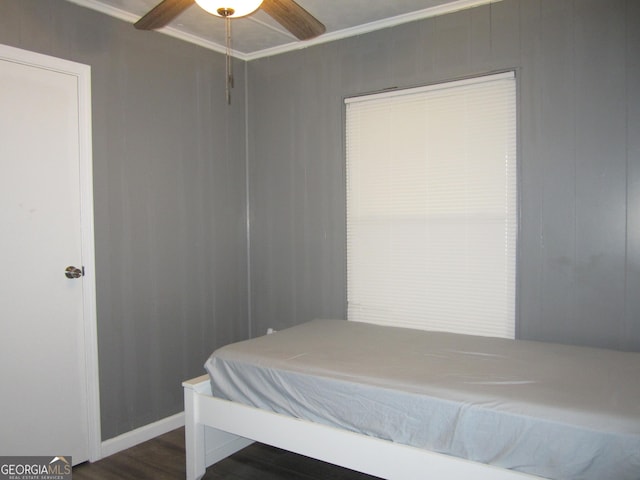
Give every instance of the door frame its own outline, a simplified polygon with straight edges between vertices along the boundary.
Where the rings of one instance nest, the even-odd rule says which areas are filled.
[[[87,416],[89,461],[95,461],[101,459],[101,443],[98,358],[95,265],[93,178],[91,100],[91,66],[0,44],[0,59],[29,66],[45,69],[76,77],[78,89],[79,163],[81,234],[81,253],[85,274],[81,279],[83,283],[83,308],[85,372],[87,391]]]

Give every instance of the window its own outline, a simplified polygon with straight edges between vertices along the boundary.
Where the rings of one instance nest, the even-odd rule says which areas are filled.
[[[513,338],[515,333],[515,275],[517,216],[516,183],[516,97],[514,72],[346,99],[347,213],[347,275],[349,320],[414,328]]]

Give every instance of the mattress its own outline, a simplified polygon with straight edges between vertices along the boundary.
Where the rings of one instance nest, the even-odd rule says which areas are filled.
[[[272,334],[218,348],[204,364],[211,378],[212,395],[251,406],[437,452],[554,479],[640,479],[640,354],[536,342],[394,328],[341,320],[316,320]]]

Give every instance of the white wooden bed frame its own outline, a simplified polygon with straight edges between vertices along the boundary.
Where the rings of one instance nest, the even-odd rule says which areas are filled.
[[[387,479],[408,480],[436,480],[469,478],[476,480],[512,480],[539,479],[539,477],[404,445],[304,420],[293,418],[237,403],[212,397],[208,374],[184,382],[185,410],[186,462],[187,480],[199,480],[205,473],[206,468],[256,441],[365,473]]]

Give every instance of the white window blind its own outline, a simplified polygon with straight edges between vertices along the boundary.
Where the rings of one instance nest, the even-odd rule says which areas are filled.
[[[517,216],[516,183],[516,94],[514,73],[510,72],[426,87],[346,99],[347,213],[347,272],[349,320],[422,329],[513,338],[515,329],[515,275]]]

